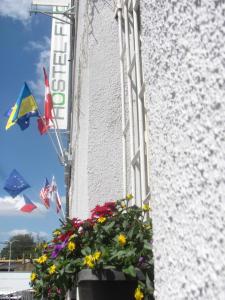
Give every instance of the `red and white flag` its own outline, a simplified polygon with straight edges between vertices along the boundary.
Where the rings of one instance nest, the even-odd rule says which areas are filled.
[[[50,121],[53,122],[53,117],[52,113],[53,107],[52,95],[51,94],[49,82],[47,74],[45,68],[43,67],[44,76],[45,86],[45,92],[44,111],[44,116],[41,117],[41,116],[37,119],[38,129],[41,135],[42,135],[47,132],[50,127]]]
[[[46,124],[47,125],[49,125],[49,120],[53,120],[52,112],[53,108],[53,104],[52,97],[50,89],[48,77],[46,71],[44,67],[43,68],[44,73],[45,87],[45,98],[44,113]]]
[[[48,209],[50,206],[50,185],[46,177],[45,185],[42,188],[40,192],[40,198],[44,206]]]
[[[41,135],[42,135],[47,132],[50,127],[51,126],[47,125],[47,123],[44,116],[42,117],[40,117],[37,119],[38,129]]]
[[[54,203],[55,202],[57,214],[58,213],[61,211],[62,208],[62,205],[61,200],[59,195],[58,190],[54,176],[53,175],[50,191],[51,195],[51,199]]]

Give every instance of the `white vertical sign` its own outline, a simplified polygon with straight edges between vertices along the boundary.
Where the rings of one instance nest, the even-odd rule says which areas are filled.
[[[58,125],[58,129],[67,129],[68,109],[68,90],[69,72],[70,38],[70,25],[59,20],[52,18],[52,30],[51,45],[50,68],[50,85],[52,94],[53,104],[55,115]],[[54,7],[54,11],[59,12],[63,11],[67,8],[63,7]],[[61,19],[65,19],[68,23],[68,20],[65,16],[57,14],[56,16]]]

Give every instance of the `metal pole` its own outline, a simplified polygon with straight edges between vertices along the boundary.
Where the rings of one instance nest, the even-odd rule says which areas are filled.
[[[13,242],[9,241],[9,261],[8,268],[8,272],[10,272],[11,266],[11,247],[12,243]]]
[[[54,149],[59,158],[60,158],[60,155],[58,151],[51,135],[47,129],[47,133],[52,143]],[[41,119],[44,125],[47,126],[45,119],[44,120],[40,113],[38,109],[37,112],[38,110],[38,115]]]
[[[58,20],[64,23],[72,25],[71,24],[71,23],[66,21],[62,19],[49,14],[50,13],[46,13],[41,11],[32,11],[31,9],[30,13],[32,14],[33,13],[37,14],[38,13],[45,15]]]
[[[12,241],[7,241],[9,244],[9,261],[8,268],[8,272],[10,272],[11,268],[11,262],[12,250],[11,246],[12,248],[12,243],[17,241],[19,240],[14,240]]]

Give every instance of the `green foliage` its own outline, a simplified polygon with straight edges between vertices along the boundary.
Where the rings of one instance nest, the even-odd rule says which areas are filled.
[[[101,206],[97,205],[92,211],[91,218],[83,221],[77,219],[69,220],[53,233],[53,238],[49,243],[45,243],[37,247],[36,251],[38,258],[34,261],[35,268],[31,278],[31,283],[36,293],[36,298],[39,299],[43,296],[48,299],[64,299],[66,292],[74,286],[77,274],[82,269],[89,268],[94,270],[113,269],[121,271],[129,277],[136,277],[140,271],[145,275],[146,283],[140,282],[139,286],[145,295],[153,293],[153,259],[151,243],[152,241],[152,226],[151,219],[146,217],[148,213],[149,207],[145,205],[143,209],[139,207],[129,205],[129,197],[115,202],[107,202]]]
[[[20,234],[12,237],[6,245],[2,250],[0,256],[2,257],[9,258],[9,254],[10,244],[11,242],[11,258],[14,259],[31,258],[34,254],[34,249],[36,245],[36,244],[32,236],[28,234]]]

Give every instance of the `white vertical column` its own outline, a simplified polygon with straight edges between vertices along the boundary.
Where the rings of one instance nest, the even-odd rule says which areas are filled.
[[[126,145],[126,131],[125,106],[125,92],[124,71],[124,56],[125,44],[123,49],[123,43],[122,22],[122,10],[121,3],[119,0],[117,6],[118,10],[118,15],[119,35],[119,39],[120,59],[120,63],[121,83],[121,92],[122,112],[122,137],[123,157],[123,197],[125,197],[127,193],[127,164]]]
[[[136,58],[136,67],[137,85],[138,103],[138,107],[139,129],[139,139],[140,155],[140,159],[141,181],[141,198],[145,200],[147,193],[147,180],[145,156],[145,150],[144,129],[144,112],[143,93],[141,93],[142,89],[141,63],[140,54],[139,32],[138,27],[138,17],[137,13],[138,5],[138,0],[134,0],[136,1],[133,1],[133,11],[134,33],[135,50]]]
[[[130,132],[130,154],[131,160],[133,159],[134,155],[134,127],[133,108],[132,89],[130,76],[127,76],[128,90],[129,111]],[[125,33],[126,51],[127,71],[127,75],[129,72],[130,66],[131,64],[130,49],[129,32],[128,15],[127,0],[125,0],[124,3],[124,13]],[[135,174],[135,167],[131,162],[131,181],[132,193],[134,196],[135,199],[136,197]]]

